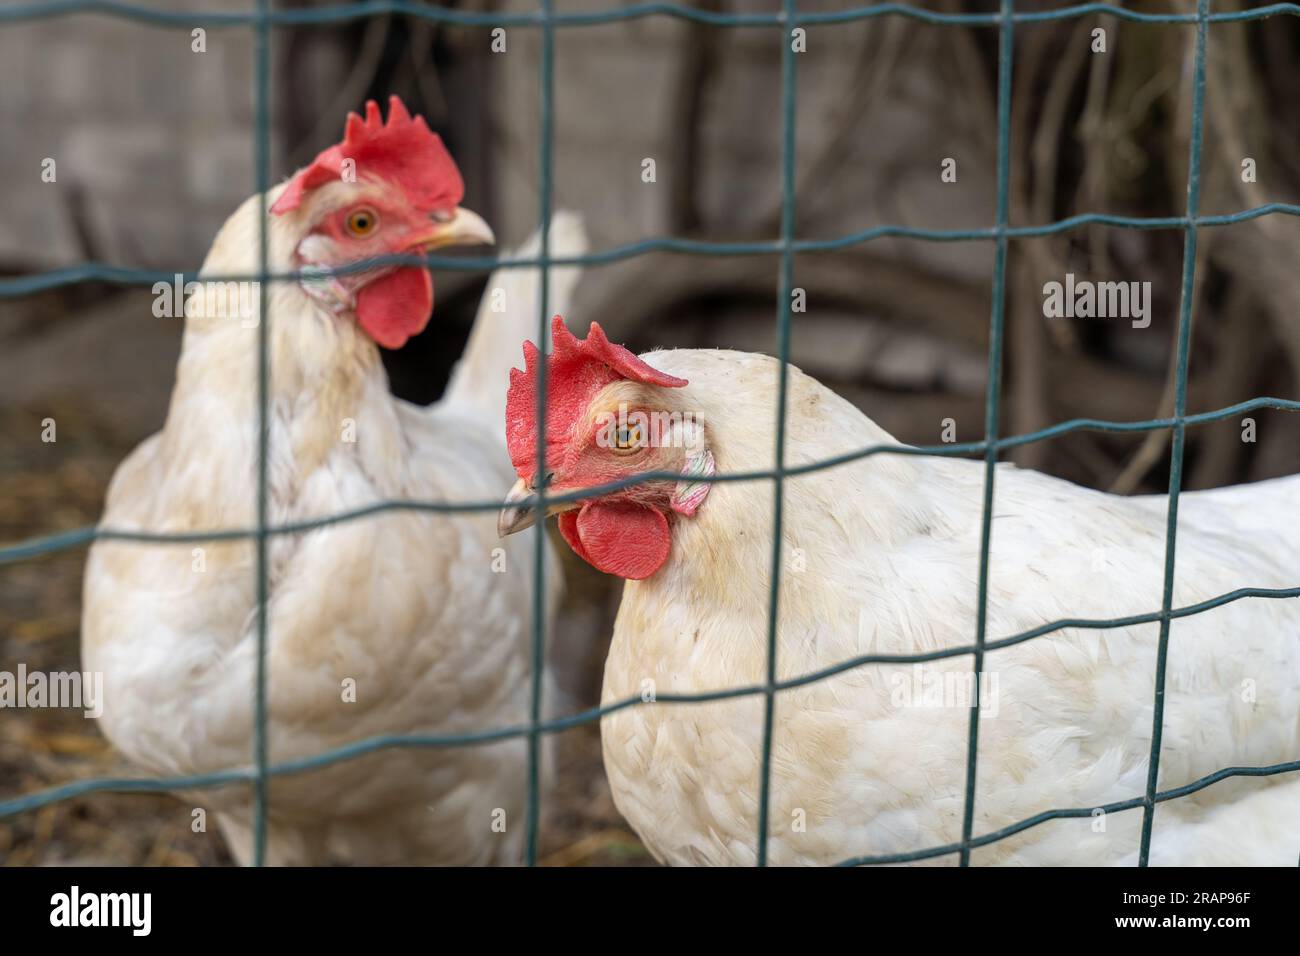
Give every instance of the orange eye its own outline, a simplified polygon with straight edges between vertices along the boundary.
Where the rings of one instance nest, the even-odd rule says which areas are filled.
[[[356,237],[363,237],[372,233],[378,227],[378,216],[372,209],[364,208],[353,212],[347,217],[346,226],[349,232]]]
[[[617,429],[615,437],[615,449],[624,452],[633,451],[643,446],[642,429],[638,426],[624,426]]]

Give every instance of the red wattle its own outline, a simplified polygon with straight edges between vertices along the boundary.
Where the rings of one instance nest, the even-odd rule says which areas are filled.
[[[433,290],[432,277],[426,269],[415,267],[402,267],[363,286],[357,294],[356,315],[363,328],[380,346],[391,349],[400,348],[408,339],[422,331],[430,318],[433,302]]]
[[[657,509],[627,502],[585,502],[577,512],[565,512],[558,521],[562,535],[578,555],[603,572],[628,579],[639,580],[650,577],[667,561],[671,548],[671,535],[666,517]]]
[[[559,514],[558,521],[559,530],[566,541],[577,555],[590,564],[595,565],[582,544],[578,527],[578,511],[567,511]]]

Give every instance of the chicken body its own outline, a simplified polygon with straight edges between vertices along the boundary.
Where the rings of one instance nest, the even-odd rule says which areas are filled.
[[[292,761],[379,734],[462,733],[527,722],[533,542],[498,542],[491,515],[396,510],[268,539],[267,663],[269,760]],[[483,305],[469,346],[444,399],[426,410],[391,397],[377,347],[352,316],[326,310],[296,282],[275,282],[270,289],[270,354],[268,520],[272,526],[320,518],[386,500],[481,501],[511,473],[497,425],[512,344],[536,327],[539,283],[535,269],[501,270],[488,286],[506,290],[504,313]],[[251,539],[190,545],[146,545],[105,540],[91,549],[84,587],[83,655],[86,669],[105,674],[104,732],[129,759],[156,775],[194,774],[250,765],[258,630],[256,552]],[[273,863],[480,863],[517,861],[524,831],[525,743],[517,739],[482,747],[387,749],[322,770],[274,777],[270,787],[267,860]],[[256,526],[257,323],[212,313],[211,284],[193,296],[166,426],[125,460],[112,481],[103,518],[105,527],[179,533]],[[254,196],[226,222],[203,267],[203,275],[256,275],[259,203]],[[250,788],[239,784],[182,797],[214,812],[238,860],[251,858]],[[292,271],[295,237],[291,217],[269,220],[271,272]],[[580,222],[558,214],[552,228],[552,252],[572,254],[585,248]],[[574,270],[555,270],[552,299],[562,303],[576,278]],[[548,568],[548,609],[559,586],[558,566]]]
[[[984,465],[958,459],[878,455],[785,481],[777,663],[778,679],[794,678],[865,654],[918,654],[974,643]],[[769,859],[776,864],[829,864],[862,855],[905,853],[961,840],[972,660],[964,655],[921,665],[866,665],[777,694],[773,732]],[[979,836],[1053,808],[1094,807],[1142,795],[1146,785],[1159,624],[1098,630],[1069,628],[986,654],[973,833]],[[654,694],[693,693],[765,683],[773,517],[772,482],[716,483],[693,517],[673,517],[671,556],[649,579],[627,581],[604,676],[604,703]],[[1065,618],[1113,618],[1160,610],[1164,567],[1165,497],[1121,498],[1003,464],[997,469],[988,599],[989,641]],[[699,704],[654,704],[625,708],[602,719],[603,753],[616,804],[659,859],[674,864],[754,864],[763,722],[761,696]],[[1300,602],[1247,598],[1171,622],[1159,789],[1175,787],[1225,767],[1270,764],[1300,758]],[[1181,496],[1173,606],[1191,605],[1242,587],[1293,587],[1300,556],[1300,476]],[[1152,863],[1293,864],[1300,849],[1300,774],[1226,781],[1156,809]],[[676,349],[641,356],[653,369],[690,381],[685,388],[641,390],[643,400],[700,416],[720,474],[772,468],[778,363],[764,355]],[[1136,862],[1141,814],[1140,810],[1050,821],[973,852],[975,864],[1111,864]],[[790,368],[786,462],[793,467],[894,440],[832,391]]]

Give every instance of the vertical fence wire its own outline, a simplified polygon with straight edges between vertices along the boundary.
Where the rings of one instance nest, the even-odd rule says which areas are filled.
[[[773,485],[773,536],[768,615],[758,827],[757,866],[767,865],[772,750],[777,673],[777,640],[782,549],[785,447],[792,306],[795,212],[796,80],[794,32],[797,27],[796,0],[783,0],[784,34],[782,40],[781,187],[780,257],[777,312],[777,348],[779,363]]]
[[[527,810],[525,863],[531,867],[537,864],[542,759],[540,734],[545,662],[545,562],[547,545],[546,522],[546,421],[549,342],[548,338],[550,226],[552,214],[553,182],[554,33],[552,0],[539,0],[542,19],[539,65],[539,163],[538,188],[540,244],[539,265],[538,345],[541,356],[538,361],[536,404],[537,463],[535,473],[537,520],[534,530],[534,579],[532,613],[530,710],[528,745]]]
[[[259,206],[259,237],[257,394],[258,398],[256,502],[256,625],[257,631],[254,700],[254,753],[256,776],[254,783],[253,861],[259,867],[265,864],[268,804],[267,669],[269,580],[268,557],[268,482],[270,434],[269,394],[269,330],[270,326],[269,301],[269,231],[267,200],[270,178],[270,95],[270,0],[258,0],[255,34],[255,172]]]
[[[981,703],[980,688],[986,641],[990,554],[998,447],[1005,310],[1005,294],[1009,217],[1012,75],[1014,56],[1014,0],[1001,0],[998,56],[996,189],[996,242],[991,294],[990,331],[987,370],[985,420],[985,467],[981,522],[975,645],[972,664],[973,678],[972,702],[969,717],[966,771],[959,862],[961,866],[969,866],[976,794],[978,742]]]
[[[1178,325],[1174,413],[1168,498],[1164,576],[1154,687],[1151,745],[1142,819],[1139,866],[1148,866],[1154,818],[1163,728],[1166,672],[1173,600],[1178,513],[1184,452],[1188,368],[1194,304],[1197,237],[1196,217],[1199,208],[1201,147],[1204,108],[1207,34],[1209,0],[1198,0],[1193,71],[1192,107],[1189,150],[1187,204]]]

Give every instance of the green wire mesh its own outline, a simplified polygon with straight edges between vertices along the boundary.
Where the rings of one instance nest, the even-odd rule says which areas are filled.
[[[628,698],[549,721],[541,720],[544,633],[545,533],[541,522],[535,530],[529,722],[465,734],[380,735],[294,761],[270,764],[266,736],[267,539],[397,510],[457,513],[499,510],[500,501],[462,502],[392,500],[308,521],[270,526],[267,513],[269,281],[297,280],[297,273],[273,274],[268,270],[265,194],[270,184],[270,34],[273,27],[338,24],[390,13],[460,26],[537,27],[541,36],[539,186],[540,255],[531,259],[384,256],[339,269],[341,273],[362,271],[382,262],[461,270],[540,267],[539,343],[547,339],[549,265],[599,265],[653,252],[711,255],[776,254],[779,258],[777,337],[780,368],[774,469],[712,476],[708,481],[772,481],[776,493],[765,683],[699,693],[657,695],[657,704],[683,704],[762,696],[764,712],[757,848],[757,865],[766,865],[773,715],[776,694],[870,664],[917,664],[970,654],[974,672],[961,841],[904,853],[854,858],[840,865],[902,863],[955,854],[968,866],[971,852],[1048,821],[1143,808],[1139,865],[1148,865],[1155,806],[1235,776],[1268,776],[1300,770],[1300,760],[1259,767],[1228,767],[1170,791],[1157,791],[1170,622],[1242,599],[1300,598],[1300,588],[1242,588],[1193,605],[1173,608],[1174,558],[1186,428],[1265,408],[1300,411],[1298,401],[1262,397],[1206,413],[1186,415],[1197,231],[1275,214],[1300,215],[1297,204],[1272,203],[1230,214],[1205,217],[1198,215],[1208,24],[1300,14],[1300,4],[1280,3],[1247,10],[1211,14],[1209,0],[1197,0],[1196,13],[1143,13],[1103,3],[1087,3],[1049,11],[1017,12],[1013,0],[1001,0],[998,13],[945,13],[893,2],[833,12],[798,12],[795,0],[770,13],[719,13],[673,3],[643,3],[593,12],[556,13],[551,0],[539,0],[536,12],[470,13],[396,0],[276,10],[265,0],[248,12],[182,12],[157,9],[122,0],[42,0],[0,7],[0,24],[93,12],[165,27],[252,27],[256,40],[254,65],[256,189],[263,199],[259,274],[252,276],[209,276],[206,281],[257,280],[260,284],[257,527],[168,534],[88,527],[0,548],[0,565],[105,540],[174,544],[240,539],[256,540],[258,669],[254,698],[254,767],[172,778],[82,780],[0,802],[0,818],[95,792],[161,792],[248,783],[254,788],[254,862],[265,862],[268,781],[273,776],[308,771],[391,747],[467,747],[520,737],[528,738],[527,863],[538,860],[540,735],[562,731],[646,702]],[[606,24],[653,16],[671,17],[721,27],[799,27],[898,16],[925,23],[998,27],[996,226],[987,229],[939,230],[883,225],[826,241],[794,238],[796,61],[792,43],[782,44],[780,239],[749,243],[652,238],[577,257],[549,256],[553,187],[554,30],[559,27]],[[991,240],[995,242],[984,441],[934,446],[877,445],[798,467],[785,467],[784,445],[794,257],[800,253],[835,250],[890,236],[937,242]],[[862,655],[798,677],[777,679],[777,640],[784,480],[878,454],[952,456],[983,455],[985,468],[976,630],[973,644],[918,654]],[[1196,25],[1186,215],[1150,218],[1084,214],[1041,225],[1013,227],[1008,222],[1014,24],[1053,21],[1099,14],[1144,23]],[[1133,422],[1076,419],[1017,436],[999,437],[1008,240],[1054,234],[1093,224],[1135,229],[1182,229],[1184,236],[1173,417]],[[988,574],[996,461],[1003,450],[1077,431],[1144,432],[1168,428],[1173,432],[1161,610],[1113,619],[1063,619],[997,640],[987,640]],[[1051,809],[985,835],[973,835],[981,676],[985,654],[1067,628],[1104,629],[1159,622],[1151,749],[1145,793],[1107,806]],[[0,280],[0,300],[85,281],[149,285],[175,275],[92,263]],[[590,495],[677,475],[645,473],[583,492]],[[546,363],[539,363],[537,401],[546,401]],[[546,416],[538,415],[538,457],[544,458]],[[575,499],[575,495],[547,496],[543,488],[538,505]]]

